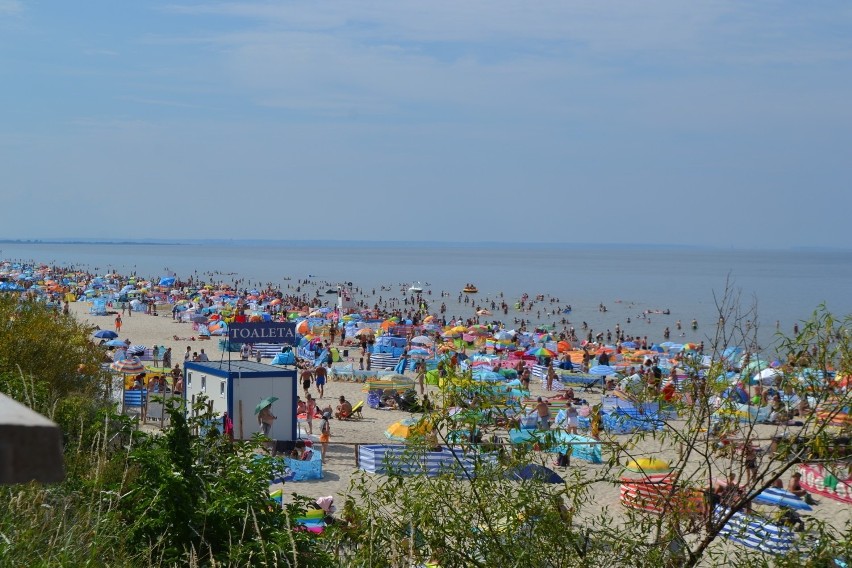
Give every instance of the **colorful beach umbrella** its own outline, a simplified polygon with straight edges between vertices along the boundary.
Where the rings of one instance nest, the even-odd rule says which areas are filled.
[[[533,348],[527,351],[526,354],[538,357],[554,357],[556,354],[552,351],[542,346]]]
[[[430,425],[427,421],[416,418],[405,418],[387,427],[384,435],[391,440],[404,442],[409,440],[412,436],[425,434],[429,429]]]
[[[138,358],[134,357],[129,359],[124,359],[120,361],[112,363],[109,367],[114,371],[125,374],[138,374],[145,371],[145,367]]]

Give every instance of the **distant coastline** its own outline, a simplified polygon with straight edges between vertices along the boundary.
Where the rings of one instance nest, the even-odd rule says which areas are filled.
[[[17,245],[49,245],[140,246],[259,246],[263,247],[286,246],[305,246],[325,248],[362,248],[366,247],[396,249],[402,248],[489,249],[501,248],[509,250],[524,250],[528,249],[549,250],[629,250],[749,252],[769,251],[826,252],[852,252],[852,250],[841,247],[821,246],[802,246],[782,248],[758,248],[679,244],[619,243],[520,242],[485,241],[395,241],[361,240],[289,240],[259,239],[128,239],[76,238],[22,239],[10,239],[0,239],[0,247],[4,244]]]

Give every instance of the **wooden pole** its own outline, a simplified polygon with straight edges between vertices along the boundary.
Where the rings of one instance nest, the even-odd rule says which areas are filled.
[[[239,418],[239,440],[245,440],[244,434],[243,425],[243,406],[242,399],[238,400]]]

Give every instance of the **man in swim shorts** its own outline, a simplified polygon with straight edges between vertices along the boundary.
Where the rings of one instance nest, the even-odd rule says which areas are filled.
[[[548,404],[543,401],[542,397],[538,397],[536,408],[537,416],[537,428],[540,430],[549,430],[550,424],[550,408]]]
[[[315,381],[319,394],[319,398],[323,398],[324,394],[324,386],[327,380],[327,370],[324,366],[320,365],[314,370],[315,376]]]
[[[314,377],[313,368],[307,368],[302,372],[301,377],[303,389],[307,397],[312,382]]]

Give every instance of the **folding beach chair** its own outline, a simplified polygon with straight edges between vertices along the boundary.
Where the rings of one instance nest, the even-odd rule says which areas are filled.
[[[364,405],[364,400],[361,400],[352,407],[352,411],[349,417],[351,419],[355,419],[355,418],[359,419],[363,418],[362,412]]]
[[[594,388],[600,383],[601,390],[605,390],[605,383],[604,381],[605,377],[601,376],[602,377],[597,377],[593,380],[584,384],[582,388],[582,392],[594,392]]]

